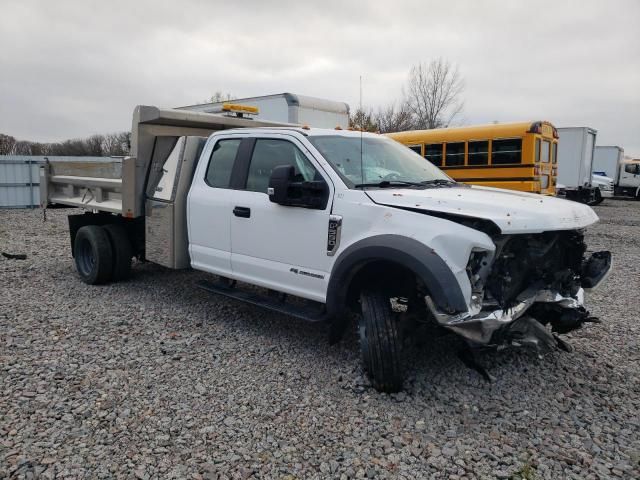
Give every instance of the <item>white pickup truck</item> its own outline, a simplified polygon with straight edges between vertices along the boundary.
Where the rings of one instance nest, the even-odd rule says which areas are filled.
[[[532,345],[541,348],[567,347],[557,334],[566,333],[592,319],[584,306],[584,290],[595,287],[611,268],[610,252],[597,252],[586,258],[583,230],[599,219],[589,206],[552,197],[459,184],[411,150],[384,136],[353,131],[276,125],[251,120],[151,107],[136,107],[132,135],[132,156],[110,164],[47,164],[40,172],[43,203],[84,207],[87,213],[69,216],[71,243],[78,273],[89,285],[128,278],[133,256],[172,268],[191,268],[211,273],[213,279],[199,285],[207,290],[307,320],[331,322],[332,337],[337,340],[353,318],[357,319],[363,362],[375,387],[388,392],[403,388],[403,344],[416,322],[429,322],[462,336],[470,346]]]

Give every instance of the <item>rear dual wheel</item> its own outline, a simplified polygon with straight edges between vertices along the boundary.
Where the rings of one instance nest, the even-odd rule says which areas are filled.
[[[74,257],[77,271],[83,282],[92,285],[103,284],[112,280],[116,281],[125,279],[130,276],[131,268],[132,248],[125,229],[120,225],[113,224],[104,226],[90,225],[82,227],[78,230],[74,243]]]

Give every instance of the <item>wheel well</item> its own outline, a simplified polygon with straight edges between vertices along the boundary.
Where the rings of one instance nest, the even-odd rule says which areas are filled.
[[[367,261],[358,267],[348,283],[346,299],[346,307],[353,309],[357,309],[360,293],[362,288],[375,286],[383,288],[389,292],[390,296],[399,296],[409,298],[414,297],[417,291],[419,282],[415,273],[407,267],[392,261],[379,259]]]

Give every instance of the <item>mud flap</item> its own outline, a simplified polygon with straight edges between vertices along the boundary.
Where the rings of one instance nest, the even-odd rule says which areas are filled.
[[[610,251],[600,251],[592,254],[582,265],[581,286],[586,289],[591,289],[597,287],[604,279],[610,271],[612,263],[612,256]]]

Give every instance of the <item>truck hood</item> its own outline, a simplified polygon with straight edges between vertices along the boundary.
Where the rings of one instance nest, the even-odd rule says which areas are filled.
[[[504,234],[535,233],[547,231],[580,229],[597,222],[598,218],[594,211],[586,205],[571,201],[542,195],[486,187],[473,186],[463,187],[428,188],[423,190],[411,189],[386,189],[366,190],[367,195],[377,204],[423,212],[427,214],[433,212],[489,220],[496,224]]]

